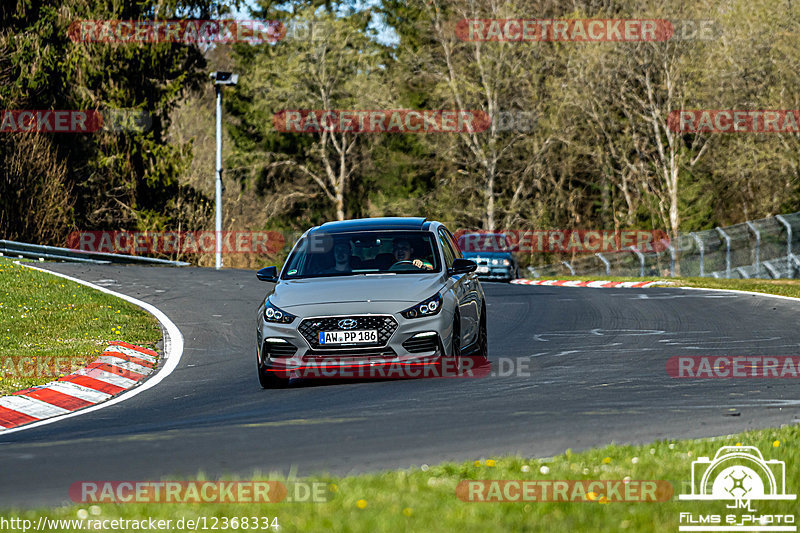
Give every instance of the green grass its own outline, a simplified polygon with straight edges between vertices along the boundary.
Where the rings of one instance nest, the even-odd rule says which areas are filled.
[[[678,286],[709,288],[722,289],[729,289],[752,292],[756,292],[800,298],[800,279],[780,279],[776,280],[754,279],[731,279],[731,280],[708,278],[678,278]]]
[[[38,361],[59,361],[58,368],[80,367],[92,361],[106,346],[109,340],[120,340],[151,348],[162,338],[160,328],[154,317],[128,302],[61,278],[17,265],[9,260],[0,258],[0,395],[50,381],[59,376],[30,376],[33,366],[24,365],[20,373],[19,357],[36,357]]]
[[[3,512],[5,516],[23,516],[35,521],[41,516],[76,519],[81,516],[97,519],[158,517],[168,519],[207,517],[277,516],[282,531],[471,531],[678,531],[679,512],[727,514],[724,503],[678,501],[677,495],[688,490],[692,461],[701,456],[713,457],[719,446],[743,444],[758,447],[767,459],[786,461],[787,492],[796,493],[800,490],[800,426],[788,426],[778,429],[759,430],[722,438],[685,441],[664,441],[638,446],[612,445],[579,453],[566,452],[553,458],[500,457],[460,463],[451,463],[341,478],[326,476],[305,479],[325,482],[334,495],[327,503],[229,504],[86,504],[50,509]],[[456,487],[461,480],[582,480],[599,479],[622,480],[627,477],[636,480],[665,480],[673,484],[673,499],[662,503],[532,502],[496,503],[473,503],[461,501],[456,495]],[[797,502],[759,502],[753,504],[759,513],[793,513]]]

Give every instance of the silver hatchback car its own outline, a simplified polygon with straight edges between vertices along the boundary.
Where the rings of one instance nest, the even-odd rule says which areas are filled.
[[[473,365],[485,364],[488,353],[485,296],[475,273],[476,263],[464,258],[451,232],[441,223],[420,218],[376,218],[330,222],[309,230],[298,240],[279,274],[276,267],[265,267],[256,273],[260,280],[272,283],[257,313],[257,360],[259,381],[265,389],[286,386],[291,378],[364,378],[441,376],[448,366],[457,370],[466,358]]]

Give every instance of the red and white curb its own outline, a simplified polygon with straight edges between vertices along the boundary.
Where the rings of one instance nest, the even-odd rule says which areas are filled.
[[[585,281],[577,280],[542,280],[520,279],[511,280],[511,284],[547,286],[579,287],[602,288],[646,288],[661,285],[671,285],[670,281],[654,281],[636,282],[628,281],[624,282],[600,280]]]
[[[81,383],[57,381],[57,389],[49,394],[65,393],[68,388],[78,400],[89,401],[89,397],[96,399],[102,396],[102,401],[89,403],[86,407],[71,411],[67,408],[45,402],[35,397],[21,396],[23,391],[11,396],[18,396],[12,405],[17,406],[23,401],[29,409],[33,405],[38,406],[42,413],[46,411],[50,413],[49,418],[40,417],[21,426],[0,430],[0,437],[16,432],[30,429],[53,423],[64,419],[82,415],[117,404],[135,396],[157,385],[177,368],[183,353],[184,339],[179,329],[161,310],[150,304],[132,297],[80,279],[15,261],[18,265],[66,279],[125,300],[147,311],[159,321],[163,332],[164,344],[163,363],[157,372],[150,371],[151,376],[136,387],[124,388],[115,393],[88,387]],[[120,362],[128,373],[121,375],[112,373],[102,366],[109,364],[107,358],[100,362],[101,368],[83,369],[89,374],[83,374],[84,378],[97,379],[98,375],[108,379],[113,378],[117,384],[132,381],[130,372],[138,373],[130,365],[146,366],[135,360],[147,361],[142,355],[148,355],[152,357],[152,353],[133,350],[135,354],[128,351],[132,345],[121,343],[110,347],[100,356],[122,359],[119,354],[128,355],[127,362]],[[82,390],[84,397],[77,396],[77,390]]]
[[[132,387],[153,372],[158,360],[158,354],[152,350],[113,340],[95,361],[75,372],[48,383],[31,387],[0,398],[0,434],[5,430],[78,410],[104,401]]]

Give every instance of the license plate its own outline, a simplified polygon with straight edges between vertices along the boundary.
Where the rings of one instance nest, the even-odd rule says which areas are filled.
[[[489,267],[487,266],[478,266],[476,270],[477,273],[488,273],[489,271]]]
[[[369,344],[378,342],[377,330],[354,330],[350,331],[319,331],[319,345],[330,344]]]

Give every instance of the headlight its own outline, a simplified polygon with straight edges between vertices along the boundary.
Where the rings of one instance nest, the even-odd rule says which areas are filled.
[[[503,259],[502,262],[503,265],[506,266],[510,266],[511,264],[511,262],[507,259]]]
[[[275,306],[267,299],[265,306],[264,317],[267,322],[290,324],[296,317],[286,312]]]
[[[497,259],[492,259],[491,262],[492,265],[497,265],[501,262]]]
[[[441,295],[438,293],[432,297],[401,312],[401,314],[404,318],[411,319],[436,315],[441,309],[442,304]]]

